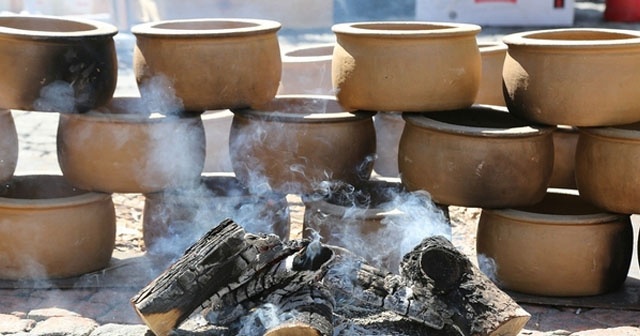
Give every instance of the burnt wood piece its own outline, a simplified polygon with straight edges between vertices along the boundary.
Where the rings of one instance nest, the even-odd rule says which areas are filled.
[[[440,301],[446,303],[454,324],[465,335],[517,335],[529,320],[530,315],[516,303],[513,299],[500,289],[483,273],[455,248],[451,242],[442,236],[434,236],[424,240],[403,258],[400,274],[409,279],[414,290],[429,288],[431,284],[435,290],[427,291],[436,295]],[[448,266],[442,266],[442,261]],[[421,278],[418,274],[424,274]]]
[[[215,293],[235,282],[246,269],[250,262],[255,259],[259,253],[255,246],[250,244],[244,239],[245,233],[242,227],[230,220],[225,220],[208,232],[185,252],[183,256],[174,263],[158,277],[136,294],[131,300],[134,309],[152,332],[159,336],[167,335],[189,316],[203,302]]]
[[[445,237],[435,236],[424,240],[403,258],[400,275],[391,274],[362,263],[343,260],[343,263],[351,263],[355,275],[349,279],[337,276],[330,271],[324,281],[335,293],[337,300],[348,297],[370,307],[377,307],[381,310],[389,310],[434,329],[442,330],[447,329],[454,335],[477,336],[481,335],[500,336],[517,336],[531,316],[501,290],[463,255]]]
[[[266,262],[264,267],[247,269],[236,282],[216,293],[202,305],[203,309],[208,310],[208,316],[211,322],[223,325],[229,325],[252,309],[262,304],[281,302],[283,297],[288,297],[308,285],[317,282],[323,278],[334,257],[333,251],[318,242],[304,241],[289,241],[272,247],[275,253],[267,256],[261,254],[258,258],[265,258]]]
[[[290,317],[279,325],[268,330],[264,335],[267,336],[330,336],[334,334],[333,321],[333,310],[335,306],[335,302],[332,293],[325,287],[318,283],[304,285],[298,290],[273,301],[280,309],[282,313],[289,313]]]

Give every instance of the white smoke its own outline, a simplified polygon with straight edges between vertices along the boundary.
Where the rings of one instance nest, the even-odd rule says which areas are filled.
[[[497,274],[498,268],[496,261],[492,258],[483,254],[478,254],[477,257],[478,264],[478,268],[492,281],[496,284],[500,286],[500,281]]]
[[[267,303],[257,308],[250,314],[241,318],[240,323],[241,327],[238,332],[238,336],[249,336],[264,335],[265,332],[270,329],[278,326],[282,323],[295,317],[295,312],[282,312],[275,304]]]
[[[70,84],[61,80],[57,80],[41,88],[39,97],[33,102],[34,109],[38,111],[68,113],[74,113],[78,112],[76,108],[76,101],[74,87]]]
[[[314,197],[319,197],[331,204],[340,207],[343,211],[340,218],[336,218],[337,214],[321,208],[314,209],[313,201],[313,197],[307,200],[308,206],[305,221],[307,227],[316,228],[327,236],[325,243],[333,244],[345,247],[363,257],[371,265],[397,273],[402,256],[410,251],[426,237],[441,235],[451,240],[451,227],[444,214],[432,201],[429,194],[423,191],[407,192],[395,184],[366,191],[361,190],[349,185],[342,185],[339,190],[330,189],[331,183],[324,183],[324,189],[318,189]]]

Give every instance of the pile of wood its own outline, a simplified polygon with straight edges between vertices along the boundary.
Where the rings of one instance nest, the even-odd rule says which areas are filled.
[[[317,241],[297,240],[282,242],[277,236],[247,233],[231,220],[225,220],[189,248],[182,257],[131,299],[134,309],[149,328],[158,336],[167,335],[195,312],[205,315],[215,324],[232,328],[243,317],[264,304],[274,304],[283,312],[290,312],[280,324],[265,331],[264,335],[333,335],[336,298],[350,297],[350,302],[381,311],[390,311],[448,335],[517,335],[531,316],[492,282],[445,238],[439,236],[426,238],[403,258],[399,275],[377,269],[359,260],[354,253],[339,247],[324,245]]]

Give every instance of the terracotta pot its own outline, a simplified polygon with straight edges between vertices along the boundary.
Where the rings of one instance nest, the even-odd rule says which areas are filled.
[[[432,203],[427,193],[422,192],[408,193],[399,182],[377,181],[369,181],[357,187],[342,183],[333,183],[323,190],[319,188],[316,193],[303,197],[305,208],[303,226],[303,236],[312,239],[318,234],[323,243],[345,247],[362,257],[370,264],[397,273],[402,256],[407,253],[426,236],[439,234],[451,237],[450,228],[441,210]]]
[[[1,16],[0,24],[0,70],[3,75],[0,85],[0,107],[14,109],[63,112],[81,112],[107,103],[115,91],[117,75],[117,61],[113,37],[117,32],[117,28],[109,24],[91,20],[36,16]]]
[[[549,183],[549,187],[575,189],[577,188],[575,180],[575,162],[576,148],[579,136],[579,134],[576,128],[567,126],[559,126],[553,131],[554,153],[554,162],[552,174]]]
[[[230,133],[230,154],[235,175],[246,185],[260,186],[275,191],[285,193],[303,194],[312,191],[316,184],[328,180],[337,180],[355,184],[368,180],[372,170],[375,148],[375,131],[371,113],[361,112],[351,113],[340,106],[335,98],[330,96],[290,95],[278,97],[271,102],[256,109],[243,109],[233,110],[234,116]]]
[[[640,122],[622,126],[595,128],[579,128],[579,136],[576,149],[575,164],[575,175],[577,187],[583,197],[592,203],[602,208],[613,212],[627,214],[640,213],[640,193],[635,182],[638,178],[638,165],[640,165]]]
[[[110,261],[115,242],[116,223],[114,206],[110,194],[97,193],[80,190],[68,184],[62,176],[50,175],[25,175],[15,177],[0,187],[0,255],[0,279],[34,279],[68,277],[75,276],[101,269],[107,266]]]
[[[148,250],[152,252],[170,253],[180,255],[206,232],[226,218],[231,218],[243,227],[247,232],[256,233],[275,233],[284,240],[288,240],[290,231],[290,220],[288,204],[285,195],[271,193],[255,194],[242,184],[231,174],[205,174],[198,185],[185,188],[165,190],[161,192],[145,194],[145,203],[143,217],[143,239]]]
[[[202,171],[205,157],[205,137],[202,121],[199,115],[187,114],[172,115],[148,114],[141,110],[140,98],[131,98],[117,97],[108,107],[83,114],[60,114],[57,138],[58,161],[63,174],[73,185],[86,190],[123,193],[147,193],[160,191],[166,188],[196,183],[199,179]]]
[[[312,94],[333,95],[334,91],[331,80],[331,66],[334,43],[330,43],[299,48],[288,51],[282,57],[282,76],[280,86],[278,92],[279,95],[288,94]]]
[[[281,56],[276,32],[280,29],[280,24],[274,21],[251,19],[188,19],[145,23],[132,27],[131,31],[136,37],[136,47],[134,53],[134,71],[139,86],[148,84],[154,77],[162,76],[168,79],[171,86],[169,94],[173,94],[182,101],[185,110],[198,111],[248,107],[268,102],[276,95],[281,75]]]
[[[509,46],[503,69],[503,75],[506,103],[510,112],[518,116],[534,122],[555,125],[586,126],[601,126],[623,124],[640,121],[640,100],[636,99],[636,88],[640,78],[640,32],[635,31],[588,28],[567,28],[551,30],[532,31],[505,36],[503,42]]]
[[[332,81],[341,104],[347,108],[376,111],[427,111],[448,110],[469,107],[474,101],[479,87],[481,72],[481,59],[475,36],[481,31],[479,26],[467,24],[401,21],[399,22],[369,22],[345,23],[334,25],[332,29],[337,39],[332,62]]]
[[[12,177],[16,169],[19,152],[19,143],[16,126],[12,114],[10,110],[0,110],[0,183],[3,183]]]
[[[626,278],[632,255],[633,233],[630,216],[608,213],[590,204],[576,194],[555,191],[547,193],[544,199],[539,203],[530,207],[496,210],[483,209],[479,222],[477,237],[477,254],[494,263],[498,283],[504,288],[534,295],[557,296],[585,296],[607,293],[620,287]]]
[[[482,74],[478,93],[475,100],[475,104],[482,104],[506,106],[503,94],[502,83],[502,73],[504,61],[506,55],[507,47],[504,43],[496,42],[483,42],[478,44],[482,62]]]
[[[402,181],[409,190],[426,190],[431,194],[435,202],[440,204],[473,207],[499,208],[533,204],[541,200],[546,190],[553,167],[553,143],[552,134],[553,128],[532,126],[514,117],[504,108],[486,105],[478,105],[468,109],[420,114],[404,114],[405,126],[399,145],[398,163]]]
[[[385,177],[399,177],[398,162],[398,148],[400,140],[405,123],[401,112],[378,112],[374,117],[374,124],[376,132],[376,159],[374,163],[374,171],[378,174]]]
[[[230,159],[229,150],[229,135],[233,117],[233,113],[229,110],[218,110],[214,111],[205,111],[201,116],[204,128],[206,141],[206,154],[203,171],[206,172],[231,172],[233,171]]]

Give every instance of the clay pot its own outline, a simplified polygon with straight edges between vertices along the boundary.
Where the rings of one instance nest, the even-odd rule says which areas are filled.
[[[19,143],[16,126],[12,114],[10,110],[0,110],[0,184],[12,177],[16,169],[19,151]]]
[[[229,135],[233,117],[233,113],[229,110],[218,110],[214,111],[205,111],[201,116],[204,128],[206,141],[206,154],[203,171],[206,172],[231,172],[233,171],[230,159],[229,150]]]
[[[134,53],[134,70],[139,87],[147,85],[160,75],[170,81],[170,87],[167,93],[173,94],[182,101],[185,110],[199,111],[249,107],[268,102],[276,95],[281,75],[281,56],[276,32],[282,27],[278,22],[268,20],[248,19],[188,19],[145,23],[132,27],[131,31],[136,37],[136,45]]]
[[[567,28],[525,32],[505,36],[503,40],[508,46],[508,52],[504,63],[503,74],[505,98],[509,111],[518,116],[534,122],[555,125],[586,126],[602,126],[632,123],[640,120],[640,100],[636,99],[637,85],[640,79],[640,32],[635,31],[589,28]]]
[[[97,193],[80,190],[68,184],[61,175],[25,175],[15,177],[0,186],[0,255],[0,279],[33,279],[71,277],[98,270],[107,266],[110,261],[115,242],[116,223],[114,206],[110,194]]]
[[[117,64],[116,53],[113,37],[117,32],[117,28],[109,24],[91,20],[36,16],[1,16],[0,24],[0,70],[3,75],[0,84],[0,106],[4,108],[28,110],[66,112],[81,112],[107,103],[115,91],[117,75]]]
[[[189,114],[165,115],[153,113],[148,115],[139,103],[143,102],[138,98],[117,97],[109,106],[83,114],[60,114],[57,136],[58,161],[63,174],[73,185],[86,190],[123,193],[147,193],[160,191],[166,188],[196,183],[199,179],[202,171],[205,157],[205,137],[202,121],[199,115]]]
[[[429,111],[448,110],[469,107],[474,101],[480,84],[481,68],[481,59],[475,36],[481,31],[479,26],[467,24],[402,21],[398,22],[391,22],[369,22],[345,23],[334,25],[332,29],[337,39],[332,62],[332,81],[339,101],[345,108],[376,111]]]
[[[498,283],[503,288],[534,295],[557,296],[583,296],[603,294],[619,288],[626,278],[632,255],[633,233],[630,216],[610,213],[604,211],[590,204],[576,194],[570,194],[566,191],[550,191],[539,204],[529,207],[495,210],[483,209],[479,222],[477,237],[477,250],[479,261],[488,262],[496,270],[495,276]]]
[[[431,194],[435,202],[441,204],[474,207],[499,208],[533,204],[541,200],[546,190],[553,167],[553,128],[532,126],[514,117],[504,108],[486,105],[477,105],[468,109],[420,114],[404,114],[405,126],[399,145],[398,163],[402,181],[409,190],[426,190]]]
[[[282,55],[282,74],[280,86],[278,92],[279,95],[290,94],[310,94],[333,95],[334,92],[331,80],[331,66],[334,43],[292,49]]]
[[[378,112],[374,117],[374,124],[376,132],[376,157],[373,168],[376,174],[386,177],[399,177],[398,162],[398,148],[400,140],[405,123],[401,112]]]
[[[355,187],[351,185],[338,182],[325,185],[324,189],[318,188],[314,194],[303,197],[305,208],[303,226],[303,235],[311,240],[319,234],[321,242],[347,248],[366,260],[371,265],[397,273],[402,256],[407,253],[426,236],[438,234],[450,237],[451,233],[442,211],[433,204],[427,193],[421,192],[408,193],[399,182],[372,180]]]
[[[507,47],[505,44],[497,42],[483,42],[478,44],[482,62],[482,74],[479,89],[475,101],[476,104],[483,104],[505,106],[505,101],[503,96],[502,81],[502,73],[504,61],[506,55]]]
[[[640,193],[635,182],[638,178],[638,167],[640,163],[640,122],[628,125],[597,128],[579,128],[579,137],[576,149],[575,164],[575,175],[577,187],[581,195],[590,202],[602,208],[612,212],[628,214],[635,213],[640,213]]]
[[[288,240],[290,231],[290,219],[287,199],[285,195],[270,193],[255,194],[248,188],[243,185],[231,174],[218,173],[204,175],[198,185],[185,188],[171,189],[156,193],[145,194],[145,203],[143,215],[143,239],[148,250],[157,253],[168,253],[180,255],[206,232],[226,218],[231,218],[244,228],[247,232],[256,233],[275,233],[284,240]]]
[[[230,154],[234,171],[239,180],[246,185],[260,186],[281,193],[303,194],[312,191],[315,184],[328,180],[338,180],[353,184],[368,180],[372,170],[375,151],[375,131],[371,113],[362,112],[350,113],[341,106],[333,96],[290,95],[279,96],[271,102],[255,109],[241,109],[233,110],[234,116],[230,133]]]
[[[576,148],[579,136],[579,134],[576,128],[568,126],[559,126],[553,131],[554,153],[554,162],[552,174],[549,183],[549,187],[576,189],[575,174],[575,162]]]

